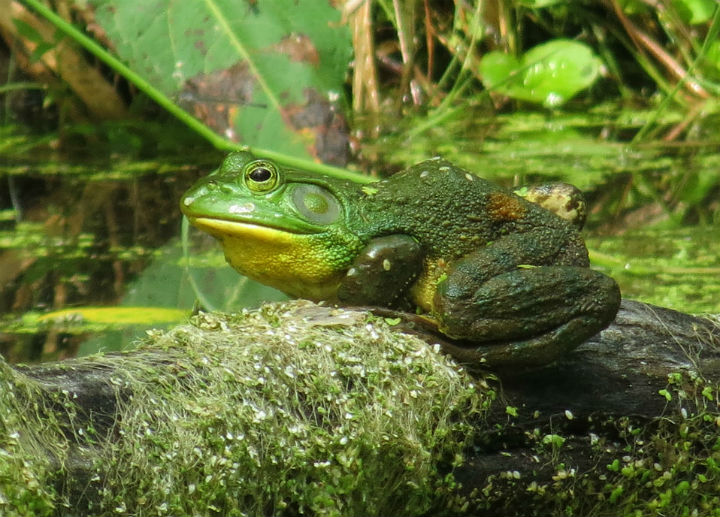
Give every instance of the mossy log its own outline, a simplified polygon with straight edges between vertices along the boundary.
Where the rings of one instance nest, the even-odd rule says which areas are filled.
[[[466,491],[474,487],[482,496],[474,499],[488,514],[519,515],[643,515],[718,515],[720,480],[720,442],[717,437],[720,426],[720,320],[716,317],[699,317],[635,301],[624,300],[614,323],[560,361],[531,372],[506,373],[501,380],[504,403],[496,405],[491,422],[502,422],[507,407],[514,416],[496,430],[485,429],[486,440],[456,475]]]
[[[720,452],[716,443],[720,376],[720,331],[716,321],[626,300],[612,326],[556,363],[532,371],[476,372],[472,375],[433,346],[433,336],[413,336],[362,310],[328,308],[301,301],[266,306],[258,311],[232,316],[201,314],[167,333],[155,332],[135,351],[25,367],[0,366],[0,515],[86,514],[91,515],[299,515],[420,515],[425,513],[508,515],[615,515],[662,510],[671,515],[720,507]]]

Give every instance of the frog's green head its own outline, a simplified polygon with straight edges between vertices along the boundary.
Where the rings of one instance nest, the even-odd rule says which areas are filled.
[[[359,239],[348,229],[347,222],[351,212],[353,196],[358,195],[359,188],[350,183],[319,175],[284,169],[269,160],[256,158],[248,152],[237,152],[229,155],[218,169],[192,186],[181,199],[181,209],[193,225],[221,240],[227,261],[241,273],[292,295],[313,299],[333,299],[340,279],[360,247]]]

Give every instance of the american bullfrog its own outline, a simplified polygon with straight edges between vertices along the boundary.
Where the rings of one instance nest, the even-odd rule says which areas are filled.
[[[427,160],[381,181],[365,186],[326,176],[283,168],[267,159],[258,159],[248,152],[230,153],[219,169],[197,182],[181,199],[181,208],[192,224],[220,240],[228,263],[240,273],[295,297],[345,304],[419,311],[436,324],[439,331],[454,341],[450,351],[464,361],[485,361],[492,366],[539,365],[557,359],[607,326],[614,319],[620,303],[620,291],[614,280],[589,268],[588,252],[576,226],[541,206],[439,158]]]

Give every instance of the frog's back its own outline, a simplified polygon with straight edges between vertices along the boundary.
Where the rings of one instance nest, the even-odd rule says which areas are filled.
[[[486,245],[504,235],[545,227],[567,231],[569,240],[574,241],[575,229],[560,218],[542,208],[519,197],[442,159],[436,158],[418,164],[378,184],[377,192],[368,197],[367,206],[373,234],[405,233],[413,236],[421,243],[430,257],[441,257],[451,260]]]

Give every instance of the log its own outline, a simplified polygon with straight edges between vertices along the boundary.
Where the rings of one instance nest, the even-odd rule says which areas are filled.
[[[235,316],[201,314],[169,332],[155,332],[135,351],[32,366],[0,367],[3,389],[0,393],[0,515],[75,514],[100,515],[247,514],[423,515],[429,512],[462,515],[613,515],[659,511],[675,515],[719,506],[720,458],[714,448],[720,417],[717,386],[720,379],[720,326],[717,319],[698,317],[625,299],[613,325],[557,362],[534,370],[491,372],[464,368],[438,350],[437,337],[415,328],[413,335],[361,309],[339,309],[299,301],[271,305]]]
[[[720,420],[718,386],[720,379],[720,326],[718,317],[699,317],[635,301],[624,300],[613,324],[563,359],[532,372],[506,372],[501,381],[506,407],[517,408],[517,416],[499,430],[486,432],[483,449],[478,449],[456,474],[466,494],[474,492],[474,513],[492,515],[568,515],[693,514],[705,514],[719,505],[720,477],[714,466],[720,455],[707,449],[717,446],[716,438]],[[496,407],[491,422],[503,422],[502,407]]]

